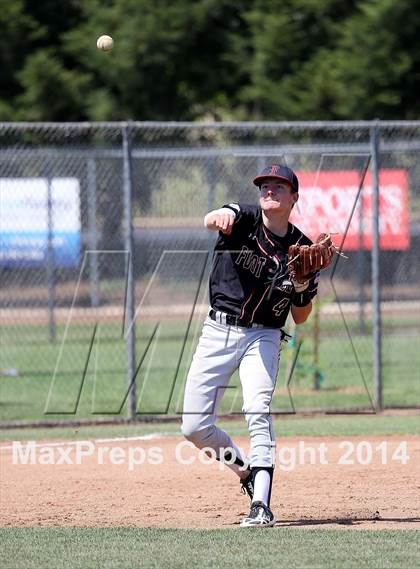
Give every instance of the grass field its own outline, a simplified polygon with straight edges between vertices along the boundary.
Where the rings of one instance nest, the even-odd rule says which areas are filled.
[[[78,326],[70,327],[68,336],[60,357],[61,343],[64,328],[59,326],[56,344],[47,343],[45,327],[33,326],[23,328],[7,327],[1,331],[1,354],[0,369],[17,369],[18,376],[0,378],[1,401],[0,410],[2,420],[23,420],[52,419],[65,412],[67,418],[117,415],[126,392],[126,347],[117,326],[104,325],[99,328],[91,349],[92,326]],[[364,380],[372,397],[372,340],[370,335],[352,335],[353,347],[341,327],[322,336],[319,347],[319,369],[323,378],[320,389],[315,390],[313,377],[315,369],[312,363],[313,344],[310,336],[305,336],[290,386],[295,409],[370,407],[370,399],[364,385]],[[195,330],[191,330],[184,345],[183,341],[185,324],[168,323],[158,329],[146,355],[145,348],[152,332],[150,324],[140,326],[137,347],[137,360],[144,358],[137,378],[138,412],[150,414],[180,413],[185,378],[196,343]],[[420,405],[420,383],[417,376],[420,365],[419,336],[413,335],[385,335],[383,343],[384,378],[384,405]],[[273,409],[292,410],[292,404],[284,384],[286,375],[295,355],[294,349],[287,345],[282,353],[278,384],[273,401]],[[240,412],[242,403],[238,374],[235,374],[223,400],[222,413]],[[56,365],[57,370],[46,417],[44,413]]]
[[[402,519],[399,530],[351,529],[352,520],[343,521],[343,529],[324,528],[322,523],[303,521],[290,522],[290,527],[278,527],[265,530],[253,530],[237,528],[210,530],[163,529],[132,527],[87,528],[82,527],[28,528],[0,528],[0,538],[2,545],[2,566],[6,569],[82,569],[184,568],[224,568],[241,567],[263,569],[286,567],[290,569],[383,568],[418,568],[420,533],[415,530],[405,530]],[[420,417],[414,413],[390,413],[381,415],[282,417],[275,418],[275,428],[279,445],[282,438],[304,436],[387,435],[420,434]],[[179,434],[179,423],[120,425],[5,430],[0,431],[1,440],[46,440],[75,439],[82,440],[98,438],[139,436],[154,433]],[[219,424],[234,436],[247,435],[245,420],[227,420]]]
[[[2,543],[2,565],[4,569],[48,569],[59,567],[70,569],[91,569],[177,568],[228,568],[237,567],[273,569],[277,568],[344,569],[413,568],[418,567],[419,545],[419,533],[415,530],[396,531],[320,530],[287,528],[262,530],[237,529],[215,530],[178,530],[126,528],[107,528],[97,529],[77,528],[35,529],[0,529],[0,536]]]
[[[397,414],[329,416],[321,415],[305,417],[299,416],[280,416],[274,418],[274,429],[278,438],[304,436],[389,435],[420,434],[420,415],[403,413]],[[163,433],[169,435],[180,435],[180,421],[176,422],[126,425],[106,425],[69,427],[39,428],[0,429],[0,440],[4,441],[21,440],[52,440],[73,439],[82,440],[109,437],[107,438],[121,437],[142,436],[154,433]],[[247,436],[248,432],[244,418],[235,420],[219,421],[218,425],[225,430],[232,436]]]

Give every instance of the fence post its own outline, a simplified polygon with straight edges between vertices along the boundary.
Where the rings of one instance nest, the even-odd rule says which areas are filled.
[[[320,328],[320,302],[316,296],[313,301],[313,309],[312,328],[313,350],[313,359],[312,363],[313,369],[312,374],[313,386],[314,390],[319,390],[321,386],[320,378],[319,361]]]
[[[208,187],[207,206],[207,210],[208,212],[212,211],[215,207],[215,189],[216,169],[215,158],[211,157],[212,158],[208,158],[206,165],[206,175]]]
[[[366,302],[364,289],[365,281],[365,260],[364,237],[365,230],[364,227],[364,220],[363,187],[359,197],[359,221],[358,244],[357,258],[358,274],[359,302],[358,321],[359,319],[359,332],[362,336],[366,334],[365,316],[365,302]]]
[[[132,420],[136,415],[136,384],[134,380],[136,368],[136,357],[135,348],[136,340],[134,316],[135,316],[135,286],[133,268],[133,230],[132,219],[133,215],[132,208],[132,159],[131,136],[131,126],[129,122],[124,125],[122,130],[123,142],[123,191],[124,217],[123,221],[124,227],[124,236],[125,250],[127,257],[127,273],[125,314],[127,329],[126,337],[127,347],[127,377],[129,390],[128,395],[128,415]]]
[[[54,343],[56,339],[56,329],[54,309],[55,309],[55,271],[54,246],[53,241],[54,237],[53,216],[53,206],[54,208],[53,199],[51,170],[49,160],[49,158],[47,158],[46,172],[47,190],[47,245],[46,268],[48,295],[48,308],[49,330],[49,342]]]
[[[99,306],[98,250],[97,221],[97,196],[96,163],[95,158],[87,158],[87,165],[88,209],[89,243],[90,252],[89,259],[89,272],[90,288],[91,306],[95,308]]]
[[[374,396],[375,407],[378,412],[382,409],[382,344],[381,321],[381,301],[380,278],[380,235],[379,210],[379,119],[372,125],[370,134],[371,144],[371,154],[372,158],[371,162],[372,176],[372,296],[373,318],[373,364],[374,386],[375,391]]]

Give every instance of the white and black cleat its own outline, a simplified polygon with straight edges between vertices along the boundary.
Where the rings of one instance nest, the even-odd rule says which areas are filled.
[[[241,523],[241,527],[271,527],[276,524],[276,520],[274,516],[269,507],[260,501],[256,501],[251,504],[251,508],[249,516],[243,519]]]

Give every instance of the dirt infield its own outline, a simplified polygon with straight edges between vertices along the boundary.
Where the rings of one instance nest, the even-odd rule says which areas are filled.
[[[27,455],[35,464],[12,464],[22,460],[9,442],[0,447],[1,469],[1,498],[0,527],[111,526],[202,528],[220,528],[237,527],[242,516],[248,512],[249,501],[240,491],[237,477],[229,469],[221,470],[221,463],[203,465],[197,452],[184,445],[182,438],[171,436],[130,440],[104,439],[78,445],[77,442],[37,443]],[[279,439],[272,504],[280,526],[353,528],[366,529],[397,529],[420,528],[420,441],[418,437],[406,436],[344,437],[308,437]],[[391,456],[402,441],[406,441],[408,458],[405,464]],[[80,464],[76,464],[76,450],[93,454],[80,457]],[[194,460],[193,464],[181,464],[176,455],[177,450],[183,461]],[[293,468],[289,468],[295,451],[298,464]],[[113,451],[112,460],[122,464],[112,464],[109,451],[112,447],[120,450]],[[247,439],[238,439],[238,443],[247,449]],[[340,464],[346,457],[355,464]],[[139,462],[146,457],[144,464],[134,465],[133,460]],[[57,464],[60,460],[65,462],[71,460],[74,464]],[[318,451],[324,443],[323,458]],[[40,464],[43,460],[56,464]]]

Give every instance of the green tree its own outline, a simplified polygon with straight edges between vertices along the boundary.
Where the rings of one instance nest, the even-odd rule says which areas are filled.
[[[71,0],[32,2],[28,0],[0,0],[0,120],[117,120],[130,118],[140,120],[188,120],[211,116],[215,118],[284,120],[301,119],[419,118],[420,60],[420,14],[417,0],[202,0]],[[96,37],[106,32],[115,38],[115,49],[109,54],[96,50]]]
[[[365,119],[380,118],[419,118],[420,105],[417,93],[420,87],[420,14],[418,2],[407,0],[396,2],[392,0],[369,0],[362,3],[358,11],[344,25],[336,50],[331,56],[331,68],[336,84],[335,114],[339,117],[348,117]]]
[[[17,74],[23,89],[23,93],[17,97],[18,108],[15,118],[36,121],[48,120],[55,121],[75,121],[86,117],[83,93],[89,81],[87,76],[65,68],[62,61],[53,48],[45,48],[37,51],[27,57],[24,68]]]
[[[251,105],[255,116],[276,119],[307,119],[414,118],[419,116],[419,103],[415,94],[420,86],[419,66],[420,42],[418,31],[420,14],[413,0],[365,0],[357,3],[332,0],[320,0],[316,2],[309,0],[256,0],[254,8],[246,17],[250,25],[251,56],[246,64],[249,81],[238,93],[239,98]]]
[[[0,0],[0,116],[0,120],[11,120],[13,116],[13,98],[20,92],[21,88],[15,72],[23,66],[25,59],[31,48],[31,44],[38,36],[36,21],[24,11],[24,4],[23,0]]]
[[[244,52],[237,53],[238,64],[243,61],[248,79],[248,83],[238,91],[238,98],[247,103],[254,116],[281,120],[293,118],[308,118],[302,115],[302,110],[297,102],[302,85],[295,79],[300,77],[305,66],[309,65],[311,69],[311,76],[317,74],[318,70],[311,64],[320,54],[324,57],[334,45],[339,33],[338,28],[354,9],[354,2],[343,2],[339,0],[255,0],[252,10],[245,14],[245,18],[249,25],[249,40],[241,45]],[[314,116],[310,118],[328,118],[324,116],[319,117]]]
[[[241,27],[240,11],[244,0],[234,3],[229,0],[202,0],[192,3],[186,0],[169,3],[164,0],[122,0],[107,7],[97,0],[87,0],[84,5],[84,23],[64,36],[65,49],[92,77],[92,89],[88,95],[90,117],[98,119],[110,119],[131,118],[149,120],[193,118],[196,113],[221,103],[229,106],[229,100],[236,87],[236,67],[226,56],[227,38]],[[108,33],[115,38],[115,49],[111,54],[105,54],[95,49],[95,38],[103,33]]]

